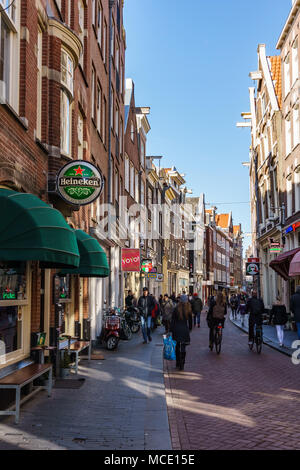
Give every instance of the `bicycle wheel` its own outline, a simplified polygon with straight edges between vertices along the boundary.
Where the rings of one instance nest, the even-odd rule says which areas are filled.
[[[222,334],[222,333],[217,331],[215,335],[215,346],[217,354],[220,354],[221,350]]]
[[[258,354],[260,354],[262,349],[262,338],[260,334],[258,336],[257,334],[256,341],[256,349]]]

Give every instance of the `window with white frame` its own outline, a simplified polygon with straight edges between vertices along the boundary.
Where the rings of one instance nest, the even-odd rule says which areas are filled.
[[[290,217],[292,214],[292,175],[289,175],[287,179],[286,180],[287,201],[287,217]]]
[[[82,115],[80,111],[78,114],[77,134],[78,140],[78,159],[83,159],[83,155],[84,139],[84,120]]]
[[[123,121],[121,117],[120,124],[120,134],[119,143],[120,155],[123,155],[123,131],[124,133],[123,125]]]
[[[96,26],[95,25],[96,11],[96,1],[94,0],[92,0],[92,25]]]
[[[68,0],[68,25],[71,29],[71,20],[72,6],[73,0]]]
[[[284,62],[284,82],[285,96],[287,96],[290,90],[291,85],[290,82],[290,55],[288,54],[285,59]]]
[[[132,120],[131,121],[131,141],[134,142],[134,124]]]
[[[119,109],[120,108],[116,107],[115,120],[115,131],[117,138],[119,135]]]
[[[130,194],[134,199],[134,182],[135,184],[134,177],[134,167],[131,163],[130,165]]]
[[[41,29],[39,25],[38,26],[37,49],[37,113],[36,132],[36,136],[40,141],[41,139],[41,134],[42,112],[42,42],[43,34]]]
[[[293,121],[293,147],[294,147],[299,144],[300,138],[299,119],[299,105],[298,105],[294,107],[292,111]]]
[[[19,34],[20,33],[19,20],[20,2],[14,2],[12,5],[10,0],[0,0],[0,7],[5,8],[11,5],[10,7],[0,13],[0,101],[7,102],[18,112],[19,100]]]
[[[103,60],[105,64],[106,62],[106,56],[107,40],[107,25],[105,21],[104,20],[103,29]]]
[[[63,49],[61,51],[61,82],[62,86],[61,93],[60,114],[61,146],[61,152],[67,156],[71,156],[71,140],[72,118],[73,83],[74,69],[74,65],[73,60],[69,53]]]
[[[94,67],[92,67],[91,85],[91,115],[92,119],[95,119],[95,85],[96,75]]]
[[[101,107],[102,99],[102,93],[100,85],[100,84],[98,81],[97,88],[97,129],[100,135],[101,135],[101,121],[102,111]]]
[[[115,175],[115,200],[118,201],[119,195],[119,177],[118,170],[116,170]]]
[[[142,138],[140,141],[141,142],[140,151],[140,162],[143,168],[145,165],[145,144]]]
[[[130,184],[129,183],[130,178],[129,171],[129,160],[128,156],[125,155],[124,164],[124,176],[125,190],[129,192],[129,188]]]
[[[102,6],[100,1],[98,1],[98,6],[97,25],[97,39],[98,43],[100,46],[101,49],[102,47],[102,25],[103,11]]]
[[[114,23],[112,21],[112,28],[111,43],[111,56],[114,57],[114,49],[115,39],[115,35],[114,31],[115,31]]]
[[[106,107],[106,99],[107,98],[103,97],[102,115],[102,138],[104,145],[106,141]]]
[[[286,157],[291,151],[291,127],[290,114],[286,117],[285,122],[285,133],[286,151]]]
[[[135,171],[135,201],[138,202],[139,202],[139,178],[138,173],[139,172]]]
[[[294,84],[298,77],[299,73],[298,54],[298,38],[296,38],[292,46],[292,84]]]
[[[114,91],[112,87],[111,89],[111,105],[110,109],[111,115],[111,120],[110,124],[112,131],[114,128]]]
[[[79,63],[83,69],[84,48],[84,16],[85,8],[82,0],[78,0],[79,25],[79,27],[78,34],[83,46],[82,52],[79,59]]]
[[[61,152],[70,157],[71,151],[71,105],[70,98],[68,94],[65,90],[61,90],[61,114],[60,118],[61,122]]]
[[[264,115],[266,111],[266,97],[265,92],[262,96],[261,100],[262,106],[262,114],[264,117]]]
[[[300,164],[295,170],[294,176],[295,188],[295,212],[296,212],[300,211]]]
[[[143,206],[145,202],[145,185],[143,181],[141,181],[141,187],[140,202]]]

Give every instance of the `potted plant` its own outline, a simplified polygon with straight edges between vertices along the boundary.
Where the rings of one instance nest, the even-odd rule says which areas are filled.
[[[67,351],[64,351],[64,352],[61,358],[60,365],[60,376],[63,378],[69,375],[70,370],[69,365],[70,367],[71,360],[69,355]]]

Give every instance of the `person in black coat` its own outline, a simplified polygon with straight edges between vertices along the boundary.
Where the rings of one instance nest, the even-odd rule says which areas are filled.
[[[278,340],[281,347],[283,346],[284,332],[284,325],[286,324],[287,320],[287,314],[285,305],[282,304],[281,301],[280,297],[277,297],[277,301],[276,301],[275,305],[272,306],[272,309],[270,315],[270,323],[271,323],[273,319],[273,322],[276,327]]]
[[[149,341],[152,341],[151,335],[151,331],[152,311],[155,307],[154,298],[150,295],[147,287],[143,287],[143,296],[140,297],[138,303],[138,307],[141,314],[141,323],[142,331],[144,339],[144,344],[148,343],[147,342],[147,336]]]
[[[189,322],[192,318],[192,311],[191,306],[187,299],[187,296],[183,295],[179,298],[179,302],[174,311],[172,317],[170,328],[170,332],[172,333],[172,337],[176,342],[176,367],[183,370],[185,361],[186,353],[185,346],[190,343]]]
[[[297,328],[298,335],[298,339],[300,339],[300,286],[297,286],[296,291],[296,293],[291,297],[290,304],[290,308],[293,314],[294,314],[294,318]]]

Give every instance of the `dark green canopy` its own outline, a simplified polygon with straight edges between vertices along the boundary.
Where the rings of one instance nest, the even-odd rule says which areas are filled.
[[[42,262],[43,267],[47,267],[51,268],[60,267],[71,266],[75,267],[79,266],[79,250],[74,232],[66,222],[61,213],[32,194],[18,192],[0,188],[0,209],[1,213],[0,230],[0,260],[5,261],[23,261],[38,260]]]
[[[82,277],[108,277],[110,271],[106,255],[103,249],[96,239],[92,237],[85,232],[81,230],[74,230],[78,245],[80,256],[80,263],[78,268],[70,269],[63,269],[58,275],[73,274],[78,274]]]

